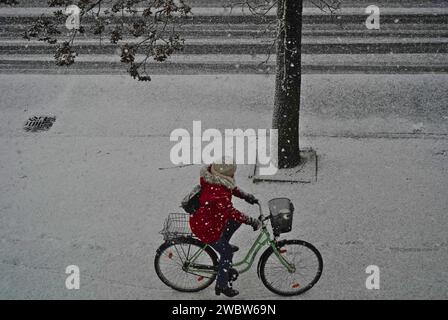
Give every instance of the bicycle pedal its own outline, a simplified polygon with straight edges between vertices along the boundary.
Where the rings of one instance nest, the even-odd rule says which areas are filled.
[[[232,268],[231,270],[230,268],[229,275],[229,281],[236,281],[238,278],[239,274],[237,270]]]

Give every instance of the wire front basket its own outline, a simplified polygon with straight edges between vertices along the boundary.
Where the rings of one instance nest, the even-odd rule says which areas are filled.
[[[183,213],[170,213],[165,220],[163,228],[160,232],[163,236],[164,240],[167,241],[182,237],[193,236],[189,225],[189,221],[190,215]]]
[[[280,234],[290,232],[292,229],[292,222],[294,210],[294,207],[290,199],[286,198],[275,198],[268,201],[269,209],[271,214],[270,219],[271,217],[271,223],[273,230],[275,236],[279,236]]]

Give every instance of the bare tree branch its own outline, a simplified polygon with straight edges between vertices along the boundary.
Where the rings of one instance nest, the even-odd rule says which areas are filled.
[[[157,61],[165,61],[174,53],[183,49],[184,41],[176,32],[175,26],[181,19],[191,15],[191,7],[182,0],[78,0],[75,4],[81,9],[80,16],[80,27],[70,31],[67,39],[56,47],[55,59],[58,65],[68,65],[73,64],[77,55],[74,48],[75,40],[78,35],[88,31],[100,37],[100,45],[104,34],[108,36],[112,44],[118,45],[121,49],[121,61],[128,65],[128,71],[132,77],[142,81],[149,81],[150,77],[146,73],[146,66],[150,57]],[[66,17],[63,10],[73,3],[71,0],[48,0],[48,6],[60,8],[54,12],[54,17],[40,17],[24,34],[24,38],[55,44],[60,40],[64,23]],[[135,61],[137,54],[142,54],[143,58],[139,62]],[[138,42],[131,41],[124,37],[134,37]],[[101,9],[107,7],[111,9]]]
[[[57,46],[55,56],[56,64],[61,65],[71,65],[77,56],[75,42],[77,36],[86,32],[99,36],[99,44],[102,45],[103,35],[107,36],[110,42],[120,47],[121,51],[121,62],[128,65],[128,71],[132,77],[142,81],[149,81],[150,77],[146,73],[148,62],[151,57],[154,61],[165,62],[172,54],[183,50],[185,40],[176,32],[177,28],[182,25],[183,18],[193,17],[190,6],[183,0],[78,0],[74,3],[81,9],[79,28],[70,30],[66,40],[61,39],[64,34],[61,30],[67,17],[64,13],[68,6],[73,4],[73,0],[48,0],[48,6],[56,8],[53,17],[41,17],[25,31],[23,37],[29,40],[33,39]],[[229,15],[236,8],[263,19],[266,26],[257,36],[272,36],[272,44],[267,54],[267,59],[262,64],[268,64],[272,48],[276,43],[275,34],[278,34],[278,28],[282,28],[282,23],[270,18],[270,12],[277,8],[278,0],[228,0],[224,7],[229,9]],[[314,5],[324,12],[333,13],[341,7],[341,0],[308,0]],[[15,4],[17,0],[0,0],[2,4]],[[140,61],[135,61],[137,55],[143,55]],[[130,41],[129,36],[138,41]],[[63,42],[58,44],[59,39]]]

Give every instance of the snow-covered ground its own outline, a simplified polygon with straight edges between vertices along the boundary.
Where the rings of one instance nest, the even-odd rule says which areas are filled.
[[[153,271],[153,256],[162,239],[158,233],[168,212],[179,211],[178,202],[197,180],[199,167],[195,166],[176,169],[159,169],[170,167],[169,151],[173,144],[169,139],[170,132],[177,128],[191,129],[193,120],[202,120],[203,128],[269,128],[272,108],[273,77],[260,75],[156,76],[151,84],[136,82],[125,76],[0,75],[2,125],[0,130],[0,298],[51,298],[198,299],[215,298],[212,288],[196,294],[182,294],[165,287]],[[306,75],[303,81],[302,145],[315,148],[319,156],[318,182],[313,184],[254,184],[248,179],[249,167],[241,166],[237,178],[241,187],[266,200],[279,196],[291,197],[295,205],[294,231],[282,237],[305,239],[315,244],[324,256],[324,273],[316,287],[297,299],[448,298],[447,279],[448,251],[447,226],[448,148],[447,75]],[[280,298],[263,287],[254,270],[241,276],[237,284],[241,298]],[[22,130],[25,119],[39,114],[54,114],[57,120],[49,132],[27,133]],[[73,263],[81,268],[81,289],[67,291],[65,268]],[[372,291],[365,288],[367,265],[378,265],[381,271],[381,289]],[[236,260],[255,236],[250,227],[242,227],[233,240],[241,249]],[[255,215],[255,209],[236,199],[236,207]]]

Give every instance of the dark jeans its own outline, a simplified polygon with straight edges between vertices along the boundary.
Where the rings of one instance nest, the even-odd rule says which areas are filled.
[[[232,267],[233,251],[229,243],[230,239],[234,233],[241,225],[240,223],[233,220],[229,220],[226,227],[223,232],[221,238],[216,242],[210,245],[220,254],[220,258],[218,266],[218,272],[217,276],[216,285],[221,288],[224,288],[228,286],[229,278],[229,269]]]

